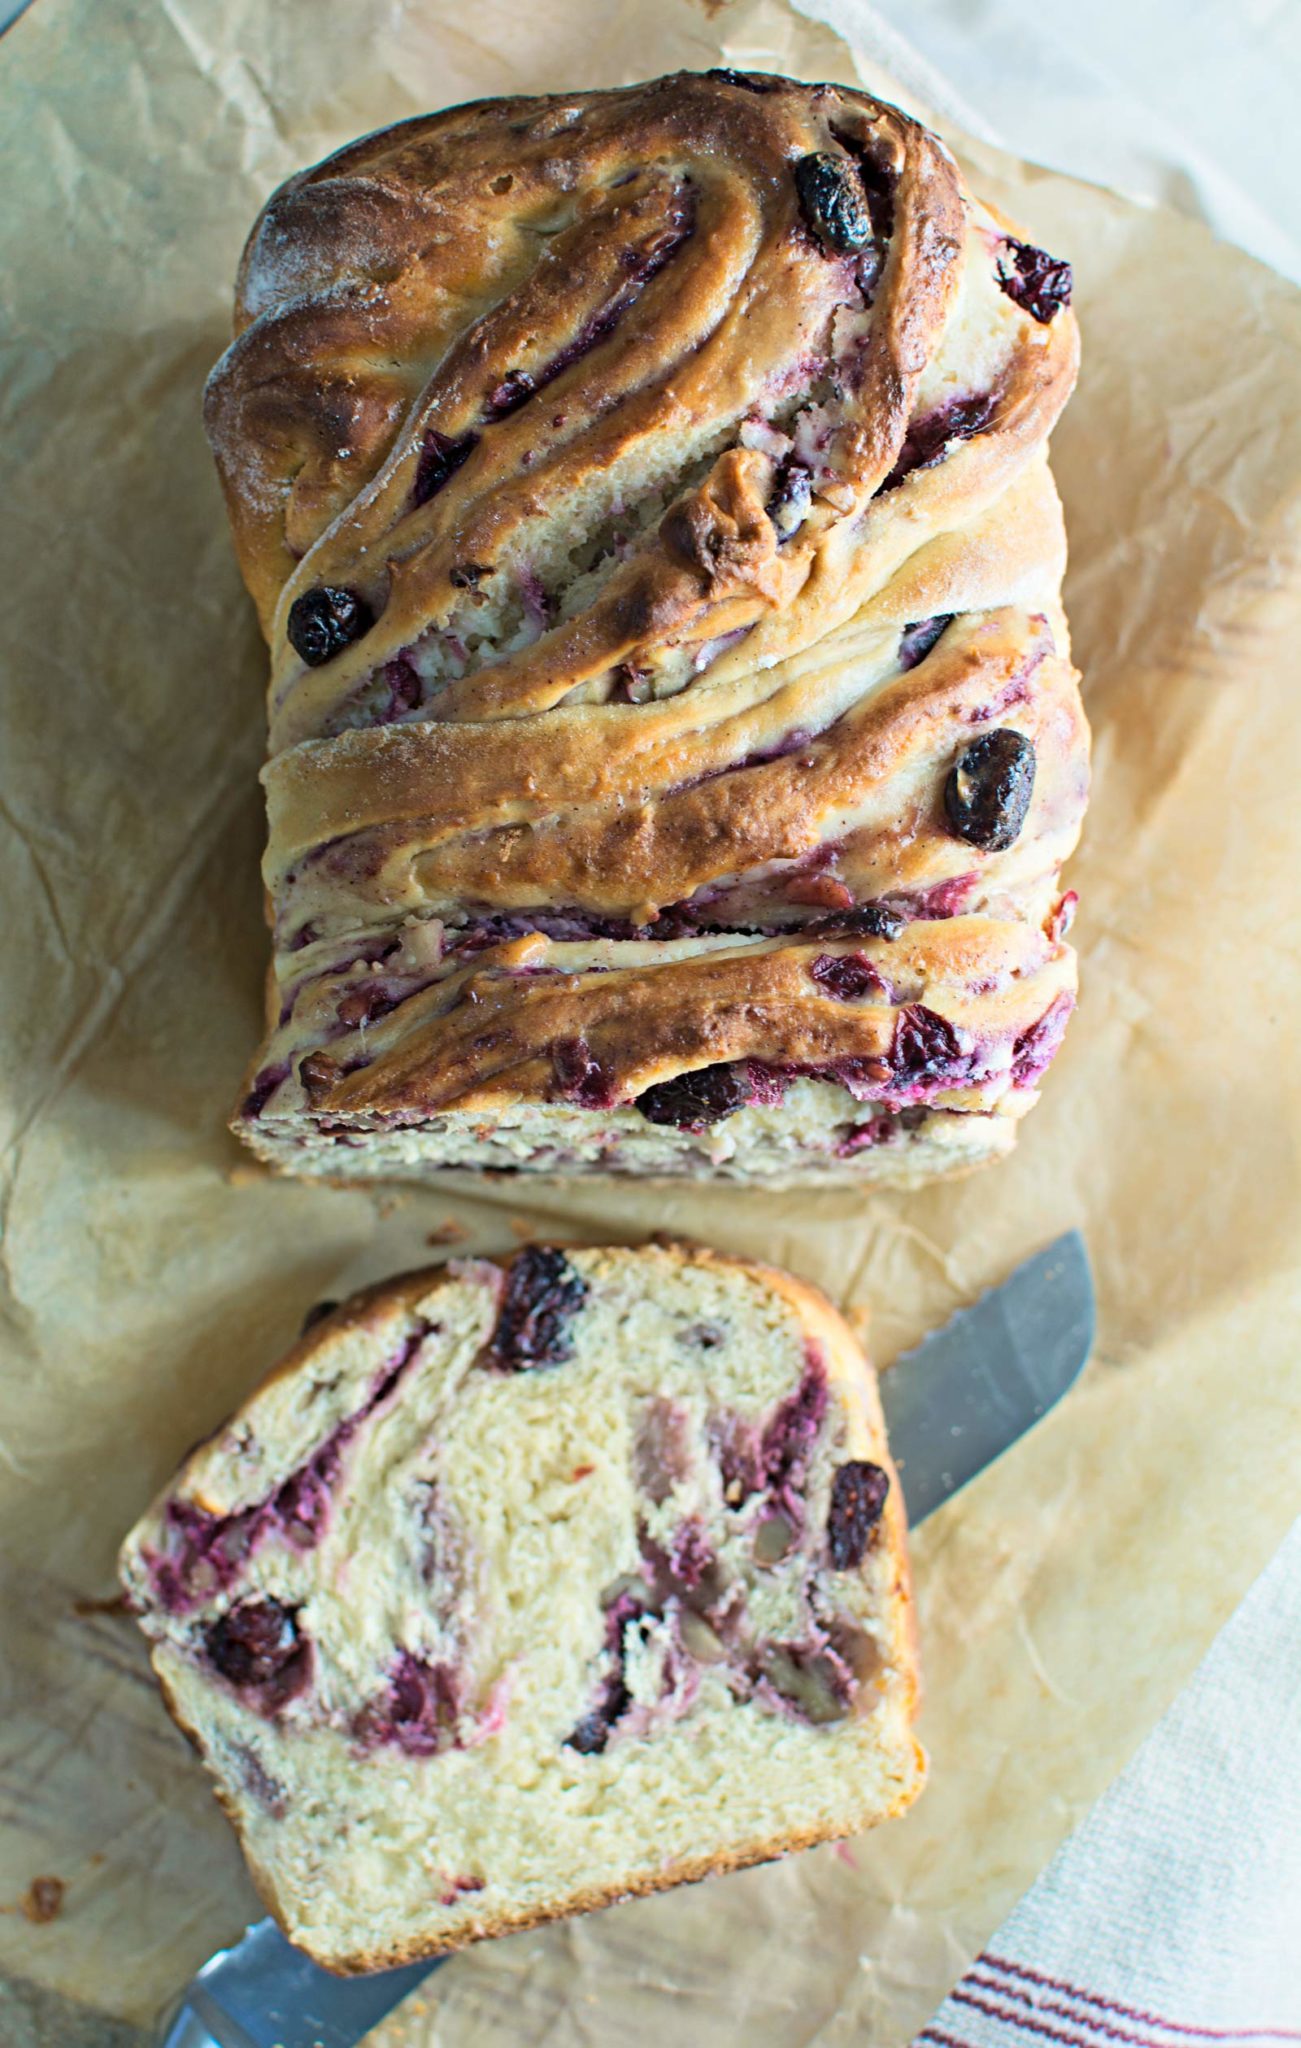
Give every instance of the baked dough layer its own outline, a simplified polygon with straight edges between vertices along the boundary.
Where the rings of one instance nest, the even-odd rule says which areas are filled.
[[[461,1167],[911,1179],[1004,1152],[1063,1029],[1076,984],[1059,869],[1076,842],[1087,795],[1088,739],[1059,593],[1066,548],[1046,440],[1077,373],[1067,274],[972,197],[944,145],[896,110],[845,88],[713,72],[596,94],[478,103],[386,129],[291,180],[267,203],[240,265],[235,340],[211,377],[206,414],[242,565],[272,652],[266,882],[275,942],[266,1031],[234,1124],[253,1149],[285,1171],[349,1177]],[[838,1092],[838,1116],[807,1116],[806,1084]],[[764,1111],[763,1145],[727,1123]],[[327,649],[303,639],[305,605]],[[996,788],[995,757],[1021,775]]]

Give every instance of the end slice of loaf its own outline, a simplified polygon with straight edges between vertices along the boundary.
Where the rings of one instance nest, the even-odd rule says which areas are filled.
[[[918,1689],[902,1508],[870,1367],[847,1325],[814,1290],[776,1270],[674,1245],[633,1250],[527,1248],[507,1265],[472,1260],[390,1281],[323,1317],[222,1431],[193,1453],[123,1546],[122,1575],[170,1709],[204,1756],[263,1895],[292,1940],[336,1972],[376,1969],[844,1836],[904,1810],[921,1788],[925,1761],[912,1732]]]

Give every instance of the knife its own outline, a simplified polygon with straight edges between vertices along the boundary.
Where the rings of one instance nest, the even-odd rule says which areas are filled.
[[[881,1391],[892,1455],[899,1471],[910,1525],[915,1527],[1018,1440],[1070,1389],[1090,1353],[1094,1331],[1094,1295],[1087,1253],[1079,1231],[1071,1231],[1020,1265],[1009,1278],[932,1333],[882,1375]],[[272,1920],[252,1925],[233,1947],[215,1953],[187,1987],[157,2036],[158,2048],[352,2048],[449,1956],[352,1979],[334,1977],[291,1946]]]

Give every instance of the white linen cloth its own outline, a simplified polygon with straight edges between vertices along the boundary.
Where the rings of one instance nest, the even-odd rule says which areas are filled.
[[[918,2036],[914,2048],[1161,2048],[1268,2048],[1272,2042],[1301,2042],[1301,1520],[1153,1733]]]

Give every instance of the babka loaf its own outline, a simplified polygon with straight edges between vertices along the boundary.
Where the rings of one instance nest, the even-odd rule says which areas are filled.
[[[227,1426],[193,1455],[125,1544],[121,1569],[170,1708],[206,1760],[264,1895],[291,1938],[336,1971],[371,1969],[840,1837],[902,1810],[920,1789],[925,1764],[911,1731],[918,1691],[901,1506],[870,1368],[845,1323],[815,1291],[779,1272],[689,1247],[570,1251],[530,1246],[507,1267],[475,1260],[398,1279],[325,1314]]]
[[[271,649],[268,892],[275,947],[267,1036],[246,1083],[235,1126],[262,1157],[295,1174],[420,1177],[447,1166],[795,1179],[919,1179],[1004,1153],[1062,1036],[1077,983],[1058,871],[1077,838],[1087,790],[1087,738],[1059,595],[1065,546],[1046,442],[1077,372],[1070,266],[1029,245],[971,195],[945,146],[894,108],[845,88],[716,70],[614,91],[466,105],[365,138],[280,188],[253,229],[238,281],[235,341],[211,376],[206,414],[244,573]]]

